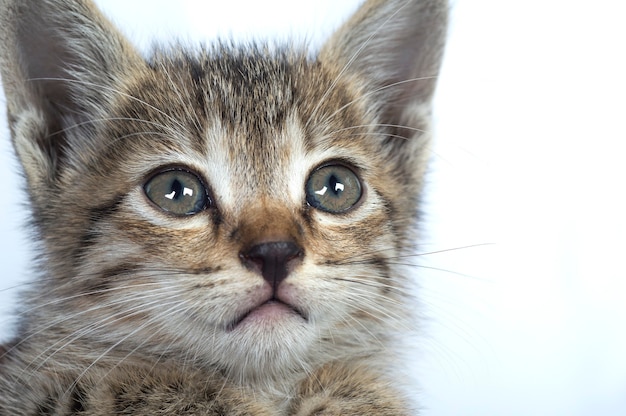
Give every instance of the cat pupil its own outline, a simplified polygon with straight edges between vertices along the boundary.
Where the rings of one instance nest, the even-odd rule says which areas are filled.
[[[171,193],[167,194],[165,194],[165,197],[171,200],[176,200],[180,199],[181,194],[182,196],[181,190],[183,186],[179,180],[175,179],[172,183],[171,188],[172,189]],[[185,190],[189,190],[189,188],[185,188]]]
[[[172,182],[171,188],[171,192],[164,195],[167,199],[174,200],[179,200],[185,196],[193,196],[194,194],[193,189],[187,187],[182,184],[180,180],[176,179]]]
[[[345,189],[345,185],[342,183],[340,181],[335,174],[331,174],[327,182],[328,186],[324,185],[322,188],[315,192],[315,194],[322,196],[326,194],[326,192],[330,189],[334,196],[338,196]]]
[[[330,188],[333,192],[335,196],[337,196],[343,192],[346,186],[342,183],[340,181],[335,174],[332,174],[329,179],[329,182]]]

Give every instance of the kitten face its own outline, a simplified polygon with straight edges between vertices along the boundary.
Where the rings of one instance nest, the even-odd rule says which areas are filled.
[[[149,61],[142,59],[89,3],[45,1],[43,12],[34,6],[6,6],[4,24],[15,29],[4,33],[4,73],[13,139],[27,177],[44,260],[41,280],[27,296],[28,304],[40,304],[42,292],[50,299],[43,307],[32,308],[23,326],[25,335],[50,341],[41,358],[72,361],[73,348],[84,348],[93,365],[112,357],[146,355],[220,370],[241,381],[277,378],[304,372],[331,359],[372,354],[394,332],[405,326],[404,273],[397,258],[410,251],[429,138],[429,104],[439,63],[446,8],[444,2],[369,2],[333,37],[314,60],[301,53],[250,46],[236,49],[222,45],[206,51],[158,53]],[[39,33],[24,31],[25,24],[40,27]],[[32,63],[20,64],[24,50]],[[397,29],[382,34],[391,21]]]
[[[67,231],[64,220],[50,233],[72,252],[74,281],[60,297],[75,293],[77,283],[89,295],[72,300],[70,308],[93,311],[81,314],[81,327],[88,320],[95,322],[92,337],[101,331],[104,339],[112,332],[134,347],[187,351],[230,368],[246,363],[245,368],[258,368],[267,375],[268,367],[285,369],[298,364],[304,355],[324,353],[319,346],[324,337],[339,336],[343,343],[368,345],[375,341],[376,323],[401,312],[394,306],[402,287],[387,261],[399,254],[397,226],[390,214],[402,198],[402,188],[388,179],[394,176],[389,160],[379,153],[386,138],[364,109],[366,102],[347,85],[337,84],[322,108],[318,106],[334,80],[331,74],[299,57],[281,64],[295,69],[282,75],[273,67],[255,91],[237,76],[219,69],[219,58],[207,57],[206,61],[192,63],[220,83],[241,90],[236,99],[225,96],[203,79],[195,85],[190,63],[154,62],[155,73],[140,74],[116,102],[107,120],[89,125],[101,139],[93,160],[66,180],[72,187],[64,190],[57,215],[82,218],[81,226]],[[287,277],[274,286],[245,258],[251,247],[272,242],[290,242],[299,248],[297,257],[285,263]],[[360,186],[358,199],[341,213],[328,212],[307,202],[307,184],[317,174],[322,185],[341,173],[352,175],[341,183],[344,195]],[[151,200],[145,186],[159,176],[166,176],[154,199],[176,192],[168,175],[196,194],[203,201],[195,213],[182,215]],[[155,76],[163,79],[145,95],[145,84],[154,82]],[[203,97],[202,107],[187,97]],[[107,165],[107,170],[94,170],[92,166]],[[170,103],[157,112],[159,103]]]

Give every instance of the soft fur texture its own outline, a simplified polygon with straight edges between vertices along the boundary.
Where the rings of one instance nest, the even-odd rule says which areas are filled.
[[[412,326],[406,295],[407,274],[402,257],[414,253],[415,226],[430,137],[430,106],[445,39],[447,4],[442,0],[369,0],[332,37],[313,60],[304,50],[257,45],[235,46],[224,43],[205,50],[172,49],[144,60],[88,0],[2,0],[0,8],[1,66],[13,143],[27,180],[38,245],[39,275],[23,296],[19,330],[0,358],[0,414],[23,415],[186,415],[401,415],[414,413],[393,377],[394,338]],[[167,170],[190,172],[207,190],[203,207],[191,215],[174,215],[153,202],[145,189],[152,177]],[[362,195],[356,203],[341,212],[329,212],[311,204],[305,186],[318,167],[327,165],[348,168],[361,184]],[[267,265],[280,246],[293,248],[276,262],[277,273],[268,279]]]

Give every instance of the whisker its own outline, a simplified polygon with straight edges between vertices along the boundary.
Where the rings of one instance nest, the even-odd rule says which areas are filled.
[[[397,300],[390,298],[382,293],[373,292],[365,290],[361,287],[355,286],[351,286],[348,291],[349,295],[348,299],[355,302],[354,304],[350,303],[346,300],[337,300],[352,308],[363,311],[367,313],[375,312],[379,316],[384,316],[393,322],[400,323],[403,328],[406,324],[404,323],[405,318],[400,315],[393,313],[388,309],[382,308],[380,305],[384,302],[388,306],[393,305],[400,308],[405,307],[403,303]],[[376,302],[375,299],[381,299],[382,302]]]
[[[106,147],[111,147],[115,144],[123,140],[127,139],[131,137],[147,135],[168,138],[172,138],[168,134],[157,131],[141,131],[139,132],[129,133],[115,138],[107,143]]]
[[[471,248],[475,248],[479,247],[488,246],[494,245],[496,243],[476,243],[478,244],[473,244],[469,245],[461,246],[445,249],[436,250],[432,251],[418,253],[415,255],[419,256],[423,256],[443,253],[447,252],[463,250]]]
[[[354,137],[373,136],[378,137],[395,138],[403,140],[407,139],[406,137],[398,134],[387,133],[369,132],[360,132],[356,133],[351,133],[344,136],[345,137]],[[332,132],[325,135],[321,136],[321,140],[327,139],[332,137],[338,130]],[[422,131],[424,130],[419,130]]]
[[[414,330],[408,326],[405,318],[395,313],[390,313],[389,309],[383,309],[369,297],[372,295],[369,292],[364,295],[351,296],[348,300],[343,299],[337,301],[352,309],[362,311],[368,314],[374,313],[373,316],[381,317],[385,317],[387,322],[394,325],[397,325],[400,330],[404,332],[408,332]],[[353,321],[360,327],[363,328],[370,337],[366,340],[362,340],[365,344],[369,344],[368,340],[371,338],[384,349],[386,349],[386,343],[373,333],[371,329],[365,326],[365,324],[350,314],[343,316],[342,321],[346,323],[349,327],[354,327],[349,323]],[[351,331],[350,336],[359,336],[360,332],[352,333]],[[369,307],[364,309],[363,305]],[[348,317],[351,321],[347,321]]]
[[[117,274],[117,276],[121,276],[125,274],[131,274],[135,276],[140,273],[142,277],[152,278],[150,277],[167,277],[185,274],[192,274],[205,273],[210,274],[211,270],[201,269],[195,270],[187,269],[183,269],[172,267],[158,267],[154,268],[141,266],[143,267],[139,270],[127,271],[123,271]],[[4,291],[19,290],[23,290],[23,288],[31,286],[41,286],[46,284],[46,283],[58,281],[59,279],[55,277],[38,277],[33,279],[0,289],[0,293]],[[73,286],[76,282],[72,279],[64,279],[65,281],[61,284],[55,283],[55,289],[58,290],[63,288]],[[97,277],[101,275],[100,271],[89,273],[80,273],[75,277],[80,278],[84,278]],[[47,291],[46,294],[41,296],[48,296]],[[95,293],[89,292],[89,294],[97,294]]]
[[[124,121],[141,123],[161,128],[165,130],[170,130],[167,126],[155,121],[137,118],[129,117],[107,117],[103,118],[95,118],[84,121],[79,123],[75,123],[64,128],[50,133],[50,135],[55,135],[67,132],[81,127],[99,123],[101,122]]]
[[[120,291],[148,286],[160,285],[160,282],[153,282],[149,283],[145,283],[122,286],[79,293],[74,295],[59,298],[52,301],[47,302],[39,304],[24,311],[18,313],[17,316],[23,316],[33,312],[47,307],[53,305],[65,303],[65,302],[83,297],[85,297]],[[168,288],[163,290],[166,291],[170,289]]]
[[[92,323],[69,335],[49,346],[32,360],[33,363],[50,351],[59,344],[64,343],[46,356],[33,371],[35,372],[40,370],[48,360],[71,344],[93,331],[94,328],[100,328],[104,326],[108,326],[112,324],[144,312],[146,307],[156,305],[160,306],[171,304],[177,304],[181,303],[177,301],[165,302],[159,297],[156,301],[150,302],[138,305],[133,308],[118,312]],[[22,373],[30,368],[29,364]],[[136,299],[129,299],[135,302]],[[136,333],[137,329],[131,333]],[[128,337],[127,335],[124,339],[125,341]],[[122,304],[127,302],[118,302]],[[119,345],[119,340],[116,344]],[[114,317],[116,319],[110,319]]]
[[[189,119],[193,120],[195,126],[198,131],[202,131],[201,123],[196,113],[190,110],[194,108],[190,98],[191,94],[185,89],[182,95],[177,84],[173,80],[170,73],[167,69],[163,63],[160,64],[161,68],[164,74],[166,75],[171,86],[173,86],[178,99],[182,106],[182,107],[186,109],[186,113]],[[182,75],[177,72],[177,76],[179,80],[182,80]],[[185,87],[185,82],[179,83]],[[186,96],[186,100],[182,98]]]
[[[422,269],[437,271],[470,279],[478,281],[487,282],[491,281],[488,279],[479,277],[444,268],[429,266],[422,265],[418,264],[409,264],[410,266]]]
[[[334,117],[352,105],[366,99],[383,91],[387,89],[402,85],[407,83],[430,80],[438,78],[438,75],[434,75],[432,76],[426,76],[411,78],[391,83],[385,85],[375,89],[362,94],[358,97],[348,102],[325,118],[322,122],[325,124],[332,120]],[[406,128],[409,126],[396,126],[399,127]],[[424,133],[427,131],[420,131]]]
[[[68,395],[74,389],[77,384],[88,371],[96,365],[99,361],[129,338],[153,323],[156,320],[162,318],[159,316],[155,316],[138,327],[112,345],[103,352],[89,365],[77,376],[71,385],[67,389],[65,394]],[[175,310],[180,306],[180,302],[168,302],[160,306],[171,304],[177,305],[166,310],[162,314]]]
[[[108,86],[104,85],[77,79],[54,77],[42,77],[40,78],[32,78],[27,81],[31,82],[36,81],[59,81],[99,88],[102,90],[110,92],[137,102],[146,107],[153,110],[162,115],[185,132],[187,135],[189,132],[184,125],[175,118],[156,107],[132,95]]]
[[[410,130],[417,132],[425,133],[428,131],[421,129],[404,125],[393,124],[377,123],[372,123],[366,124],[355,125],[335,130],[328,134],[333,134],[338,133],[349,130],[361,128],[366,127],[381,127],[400,128]],[[372,132],[368,134],[373,134]]]
[[[155,329],[150,335],[141,342],[134,348],[123,357],[105,373],[105,377],[109,374],[116,368],[120,366],[124,361],[132,356],[157,335],[159,334],[159,330]],[[171,347],[175,342],[175,340],[172,340],[161,355],[156,358],[149,372],[153,371],[157,367],[159,363],[163,358],[166,353]],[[162,314],[153,318],[152,321],[154,322],[158,319],[163,319],[164,317]],[[190,306],[181,309],[183,312],[192,309],[192,306]],[[165,312],[169,312],[173,311],[177,312],[179,311],[173,308]],[[93,362],[92,365],[95,365],[98,360],[102,358],[102,357]],[[80,377],[80,376],[74,381],[78,382]],[[120,346],[120,343],[117,343],[116,346]]]
[[[103,309],[107,309],[112,306],[116,306],[127,303],[130,301],[135,301],[147,298],[153,297],[158,294],[153,291],[147,294],[143,293],[135,296],[130,299],[119,299],[103,304],[99,304],[86,309],[81,310],[68,316],[49,322],[44,327],[40,326],[33,332],[20,339],[20,341],[15,344],[2,355],[8,354],[11,351],[16,349],[30,339],[62,323],[75,319],[80,316]],[[59,343],[67,339],[70,335],[58,341],[50,346],[40,354],[40,356]],[[171,289],[164,289],[160,292],[169,296],[172,292]],[[115,313],[113,316],[120,315],[129,310]],[[137,309],[143,305],[140,305],[134,308]],[[158,293],[159,296],[162,293]]]
[[[404,292],[401,292],[402,289],[396,286],[389,284],[382,283],[376,280],[373,280],[372,275],[369,277],[355,276],[357,277],[343,278],[338,278],[336,277],[332,280],[339,281],[350,283],[355,283],[364,286],[392,291],[402,294]],[[374,277],[380,277],[378,276],[373,276]]]
[[[426,256],[448,252],[464,250],[471,248],[494,245],[496,243],[478,243],[469,245],[455,247],[444,249],[401,255],[397,255],[390,257],[384,259],[387,260],[394,260],[404,258],[413,258]],[[332,264],[341,265],[366,264],[374,263],[379,260],[370,256],[379,254],[385,251],[396,250],[394,248],[384,249],[360,253],[358,256],[355,256],[341,260],[333,261]]]

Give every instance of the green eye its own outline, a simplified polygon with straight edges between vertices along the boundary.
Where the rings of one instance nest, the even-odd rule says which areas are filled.
[[[361,184],[357,176],[352,170],[345,166],[338,164],[321,166],[312,172],[306,184],[306,199],[309,205],[320,210],[335,214],[342,213],[347,211],[357,204],[361,197],[362,193]]]
[[[148,198],[156,205],[164,211],[177,215],[190,215],[195,214],[205,209],[209,202],[207,191],[202,182],[195,174],[181,169],[172,169],[158,173],[150,178],[144,186],[144,191]]]

